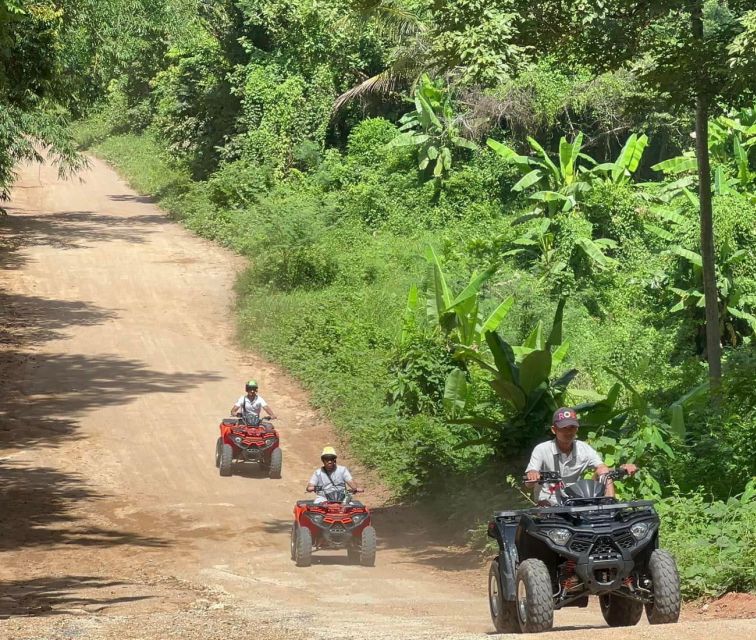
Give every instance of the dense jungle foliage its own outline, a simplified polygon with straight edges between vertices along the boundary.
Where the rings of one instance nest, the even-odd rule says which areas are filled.
[[[356,455],[375,467],[401,497],[475,496],[482,514],[507,490],[505,475],[519,476],[531,445],[545,439],[552,410],[565,403],[581,408],[582,434],[612,464],[635,462],[642,470],[622,491],[662,499],[665,542],[679,557],[687,596],[756,589],[756,350],[756,11],[744,0],[685,2],[466,0],[110,0],[0,1],[0,88],[27,82],[24,91],[0,93],[0,189],[8,186],[14,161],[30,153],[29,140],[51,144],[66,168],[79,163],[59,122],[72,117],[77,140],[119,166],[137,189],[154,197],[187,227],[250,258],[250,266],[238,285],[241,334],[244,340],[290,370],[312,390],[312,402],[334,421]],[[708,388],[698,181],[694,142],[694,104],[707,101],[719,322],[724,359],[721,387],[715,394]]]

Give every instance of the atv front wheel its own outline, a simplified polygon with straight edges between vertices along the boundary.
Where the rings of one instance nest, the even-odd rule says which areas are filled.
[[[518,619],[516,609],[516,602],[505,600],[501,581],[499,559],[492,561],[489,572],[489,606],[492,620],[496,630],[499,633],[515,633],[519,631]]]
[[[231,446],[227,444],[222,444],[220,454],[219,465],[219,471],[221,476],[231,476],[232,474],[233,451]]]
[[[680,581],[674,557],[667,550],[657,549],[651,553],[648,565],[653,591],[653,602],[645,605],[647,618],[650,624],[665,624],[677,622],[680,614],[681,604]]]
[[[373,526],[366,526],[362,532],[360,554],[360,564],[363,566],[369,566],[371,567],[375,565],[377,542],[376,532]]]
[[[271,453],[269,464],[268,472],[269,478],[274,479],[280,479],[282,472],[282,452],[280,448],[275,448]]]
[[[553,600],[550,575],[544,562],[538,559],[526,559],[519,565],[516,578],[516,609],[519,626],[522,633],[539,633],[551,629],[553,625]]]
[[[223,444],[223,440],[219,437],[216,442],[215,457],[215,464],[216,468],[220,468],[221,453],[221,449]]]
[[[632,626],[638,624],[643,612],[643,604],[642,602],[609,593],[599,597],[602,615],[609,626],[614,627]]]
[[[294,534],[295,538],[294,550],[295,556],[296,566],[301,567],[310,567],[312,560],[312,535],[308,527],[296,526]]]

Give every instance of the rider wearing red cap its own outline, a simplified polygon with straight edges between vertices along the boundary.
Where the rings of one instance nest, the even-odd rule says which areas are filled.
[[[546,506],[556,504],[555,496],[546,488],[536,485],[542,471],[554,471],[559,473],[565,485],[569,486],[580,479],[586,470],[593,469],[596,477],[608,473],[610,469],[602,460],[598,452],[586,443],[577,439],[577,431],[580,426],[575,409],[564,407],[554,412],[551,430],[555,437],[554,439],[535,446],[526,470],[527,485],[535,487],[535,497],[539,505]],[[613,481],[607,480],[605,496],[614,496],[615,492]],[[637,471],[635,464],[624,464],[620,466],[631,475]]]

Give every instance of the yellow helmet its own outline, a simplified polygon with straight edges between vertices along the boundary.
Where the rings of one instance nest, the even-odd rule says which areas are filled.
[[[322,451],[321,454],[321,458],[325,456],[332,456],[336,457],[337,456],[336,452],[334,448],[330,446],[325,446]]]

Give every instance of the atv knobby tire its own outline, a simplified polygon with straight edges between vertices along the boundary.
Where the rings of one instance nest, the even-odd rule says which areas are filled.
[[[602,615],[609,626],[614,627],[632,626],[638,623],[643,613],[643,603],[635,600],[612,594],[606,594],[599,597]]]
[[[667,550],[657,549],[652,552],[648,564],[648,568],[653,586],[653,602],[645,605],[647,618],[650,624],[662,624],[677,623],[680,613],[681,603],[680,580],[674,557]]]
[[[367,566],[371,567],[375,565],[377,542],[376,532],[373,526],[368,526],[363,529],[361,537],[361,543],[359,559],[362,566]]]
[[[312,562],[312,536],[308,527],[296,526],[295,531],[295,540],[294,549],[296,566],[301,567],[309,567]]]
[[[220,436],[216,441],[215,458],[215,464],[216,468],[220,468],[221,451],[223,444],[223,440]]]
[[[271,453],[268,471],[269,478],[274,479],[280,479],[282,474],[282,452],[280,448],[275,448]]]
[[[538,633],[550,630],[553,625],[553,600],[550,574],[544,562],[538,559],[528,559],[519,564],[516,577],[516,609],[519,626],[521,633]]]
[[[232,474],[233,450],[231,446],[227,444],[222,444],[219,459],[219,471],[221,476],[231,476]]]
[[[492,621],[498,633],[515,633],[519,631],[519,628],[515,601],[508,601],[504,599],[504,594],[501,582],[500,567],[498,559],[491,562],[489,573],[489,605]]]

